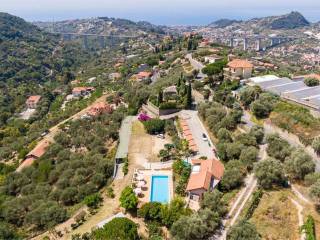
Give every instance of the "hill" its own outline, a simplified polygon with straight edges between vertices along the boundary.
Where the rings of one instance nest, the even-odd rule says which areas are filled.
[[[162,27],[157,26],[145,21],[137,22],[125,19],[114,18],[104,17],[98,17],[100,18],[81,19],[69,20],[54,22],[54,24],[51,22],[34,22],[34,24],[43,29],[47,31],[77,33],[91,34],[114,35],[141,35],[151,33],[155,33],[164,34]]]
[[[271,23],[267,26],[271,29],[291,29],[303,27],[311,25],[310,24],[301,13],[297,12],[291,12],[291,13],[278,17],[277,17],[271,21]]]
[[[219,28],[224,28],[231,25],[235,23],[239,23],[242,21],[227,19],[221,19],[219,20],[218,20],[209,24],[208,27]]]
[[[237,29],[240,29],[244,31],[249,31],[260,32],[266,30],[290,30],[305,27],[310,25],[310,24],[301,13],[297,12],[293,12],[284,15],[276,16],[272,16],[260,18],[254,18],[249,20],[243,21],[239,21],[226,19],[222,19],[212,23],[208,25],[208,27],[215,28],[222,28],[229,27]]]

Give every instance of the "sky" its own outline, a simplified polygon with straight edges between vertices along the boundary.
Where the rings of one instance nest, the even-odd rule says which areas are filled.
[[[0,0],[0,11],[9,13],[23,18],[29,21],[55,21],[69,19],[99,17],[104,16],[109,17],[124,18],[137,21],[145,20],[155,24],[178,25],[204,25],[216,20],[223,18],[245,20],[250,18],[284,14],[293,11],[299,11],[311,22],[320,21],[320,0]]]

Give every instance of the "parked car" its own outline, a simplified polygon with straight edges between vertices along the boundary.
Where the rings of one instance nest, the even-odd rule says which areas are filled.
[[[165,138],[164,134],[157,134],[156,136],[161,139],[164,139]]]
[[[207,135],[203,133],[202,136],[203,141],[208,141],[208,137],[206,136]]]
[[[50,131],[48,130],[44,130],[46,131],[42,132],[40,136],[43,137],[47,135]]]

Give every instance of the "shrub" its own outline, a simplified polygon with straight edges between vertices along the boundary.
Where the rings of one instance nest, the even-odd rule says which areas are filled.
[[[95,194],[90,195],[86,197],[85,196],[84,202],[88,207],[96,209],[102,201],[103,200],[99,193],[95,193]]]
[[[312,146],[314,150],[317,154],[320,154],[320,137],[318,137],[314,139],[312,143]]]
[[[293,179],[303,180],[305,176],[306,175],[315,171],[315,164],[310,156],[302,149],[295,149],[291,154],[285,161],[284,163],[286,171],[286,172],[292,180]]]
[[[165,121],[164,120],[156,119],[151,119],[151,120],[143,122],[144,126],[146,130],[149,134],[154,134],[164,132],[165,125]]]
[[[115,196],[115,195],[114,191],[112,187],[108,187],[107,190],[107,194],[106,192],[107,196],[107,197],[112,198],[116,197]]]
[[[120,206],[124,208],[128,211],[136,210],[138,202],[138,198],[137,197],[133,191],[134,190],[130,187],[128,186],[121,192],[120,201]]]
[[[275,185],[283,186],[286,181],[286,180],[281,162],[278,160],[270,158],[267,159],[260,162],[258,162],[254,169],[259,185],[265,189],[270,189]]]
[[[306,222],[305,222],[301,228],[301,230],[305,232],[306,236],[306,240],[316,240],[315,223],[315,222],[312,216],[308,215]]]
[[[159,107],[159,109],[163,110],[170,109],[175,109],[177,108],[177,104],[174,102],[163,102],[165,103],[161,103]]]
[[[138,232],[137,230],[137,226],[134,222],[127,218],[115,218],[112,220],[103,226],[105,227],[95,230],[93,234],[94,239],[99,240],[113,240],[117,239],[126,240],[138,240],[139,238]]]
[[[252,216],[255,210],[258,206],[263,195],[263,191],[262,190],[258,190],[254,192],[249,207],[246,211],[245,216],[245,220],[249,220]]]
[[[319,80],[315,78],[305,78],[304,81],[305,84],[310,87],[317,86],[319,85]]]
[[[129,164],[128,158],[125,158],[124,161],[122,170],[125,176],[126,175],[128,174],[128,170]]]
[[[230,240],[242,240],[240,239],[247,240],[260,240],[261,238],[260,234],[257,231],[255,225],[247,221],[242,221],[237,224],[233,226],[227,234],[227,239]]]
[[[139,217],[143,218],[148,221],[156,221],[161,222],[162,219],[161,214],[162,204],[158,202],[148,202],[150,203],[145,203],[138,211],[137,213]]]

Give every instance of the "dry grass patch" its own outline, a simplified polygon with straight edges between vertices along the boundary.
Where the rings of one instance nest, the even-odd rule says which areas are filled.
[[[293,196],[289,189],[284,190],[265,192],[261,200],[250,221],[256,225],[258,232],[262,235],[262,239],[271,240],[295,240],[300,238],[299,233],[299,229],[297,211],[296,207],[293,204],[289,198]]]

